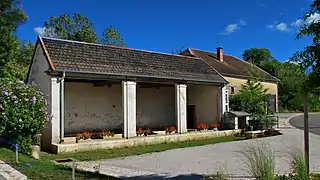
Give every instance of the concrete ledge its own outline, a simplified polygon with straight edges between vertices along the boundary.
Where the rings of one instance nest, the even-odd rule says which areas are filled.
[[[111,149],[129,147],[157,144],[168,142],[176,142],[193,140],[206,139],[217,137],[229,136],[242,130],[233,130],[219,131],[207,130],[209,131],[194,132],[190,132],[182,134],[158,135],[154,136],[140,137],[136,137],[128,139],[106,140],[101,139],[93,140],[88,140],[77,143],[67,144],[52,144],[52,151],[57,154],[62,153],[67,153],[83,151],[87,151],[101,149]]]
[[[26,176],[13,168],[11,166],[0,160],[0,174],[1,175],[5,178],[6,179],[22,180],[26,180],[28,179],[27,176]],[[1,176],[0,176],[0,180],[1,178]]]

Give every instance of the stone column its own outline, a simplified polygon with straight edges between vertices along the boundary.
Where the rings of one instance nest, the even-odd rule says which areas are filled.
[[[222,103],[221,103],[222,105],[222,109],[221,107],[222,111],[222,115],[223,117],[224,113],[229,111],[229,94],[227,89],[225,85],[221,90],[221,99]]]
[[[60,85],[59,78],[51,78],[51,98],[50,96],[51,102],[51,112],[52,116],[51,123],[51,143],[59,143],[60,141]]]
[[[123,96],[122,100],[123,108],[123,126],[124,124],[123,131],[123,137],[126,138],[135,137],[136,135],[136,82],[130,81],[123,81],[122,84],[122,92]]]
[[[176,111],[176,115],[177,129],[178,133],[183,133],[187,132],[187,86],[183,84],[176,84],[175,87]]]

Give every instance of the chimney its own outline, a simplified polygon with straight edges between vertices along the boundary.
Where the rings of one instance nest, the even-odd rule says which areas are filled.
[[[218,47],[217,50],[217,59],[222,62],[223,62],[223,48],[222,47]]]

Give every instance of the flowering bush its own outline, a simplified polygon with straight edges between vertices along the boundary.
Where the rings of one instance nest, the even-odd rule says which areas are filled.
[[[173,125],[169,125],[171,126],[167,126],[163,129],[165,129],[165,133],[167,134],[171,134],[172,132],[176,132],[176,127]]]
[[[220,126],[220,124],[218,122],[217,124],[213,124],[210,126],[214,129],[221,127]]]
[[[209,126],[210,125],[202,123],[197,125],[197,129],[202,130],[207,130]]]
[[[25,153],[29,153],[29,148],[31,144],[34,137],[41,132],[45,125],[50,119],[52,117],[48,114],[47,107],[47,102],[41,92],[36,90],[32,86],[25,83],[21,81],[16,81],[5,78],[0,78],[0,137],[7,138],[19,144],[19,150]]]

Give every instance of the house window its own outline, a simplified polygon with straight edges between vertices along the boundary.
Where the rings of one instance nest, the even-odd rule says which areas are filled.
[[[232,85],[230,93],[233,94],[235,94],[235,87],[233,86]]]
[[[225,97],[225,101],[227,105],[228,102],[228,94],[226,92]]]

